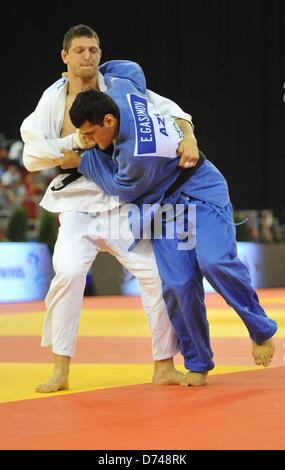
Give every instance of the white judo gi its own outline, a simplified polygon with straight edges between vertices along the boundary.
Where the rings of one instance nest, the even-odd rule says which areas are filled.
[[[59,184],[66,175],[58,175],[49,186],[40,204],[44,208],[49,211],[60,213],[60,227],[53,258],[55,274],[45,301],[47,309],[43,326],[42,347],[51,347],[55,354],[73,357],[75,353],[77,333],[87,273],[100,250],[109,252],[139,280],[143,306],[147,315],[152,334],[153,360],[160,360],[172,357],[179,351],[178,341],[169,319],[162,295],[161,279],[160,279],[150,240],[143,240],[131,251],[127,251],[133,242],[131,231],[128,236],[118,238],[109,222],[122,203],[119,199],[108,195],[97,185],[83,176],[59,191],[51,191],[52,187]],[[54,167],[53,161],[61,156],[60,148],[72,149],[75,145],[74,134],[60,138],[64,115],[68,82],[67,78],[61,78],[44,92],[34,112],[23,121],[21,128],[22,138],[25,144],[23,156],[25,167],[30,171],[40,171]],[[183,111],[175,103],[148,90],[148,98],[160,113],[191,121],[191,116]],[[99,86],[102,91],[107,91],[103,75],[99,73]],[[127,231],[126,216],[119,219]]]

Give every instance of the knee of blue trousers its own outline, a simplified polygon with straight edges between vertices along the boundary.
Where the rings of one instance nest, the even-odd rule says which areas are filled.
[[[189,271],[185,270],[181,270],[179,274],[175,275],[171,271],[167,276],[163,276],[163,290],[169,290],[175,293],[180,293],[194,287],[197,281],[197,272],[193,270]]]
[[[209,277],[211,278],[216,276],[223,267],[223,260],[220,258],[214,258],[210,256],[208,258],[206,257],[199,260],[199,265],[202,272],[205,277]]]
[[[164,299],[166,303],[168,312],[170,319],[175,315],[182,317],[188,316],[189,310],[194,308],[198,305],[200,306],[201,301],[197,287],[197,281],[193,276],[186,278],[174,279],[170,279],[163,283],[163,293]]]

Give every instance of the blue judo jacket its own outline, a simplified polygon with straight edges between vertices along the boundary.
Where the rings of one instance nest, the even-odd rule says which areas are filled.
[[[165,194],[183,171],[178,165],[179,159],[176,152],[178,146],[183,137],[173,118],[169,116],[162,116],[145,97],[146,85],[144,74],[140,66],[134,62],[124,61],[112,61],[104,64],[102,72],[108,88],[107,94],[116,102],[120,111],[120,126],[118,138],[115,144],[112,156],[96,147],[85,152],[79,166],[78,171],[92,180],[102,187],[107,194],[119,196],[124,202],[132,202],[138,205],[169,202],[165,199]],[[174,203],[182,192],[193,197],[207,202],[221,208],[229,202],[229,197],[227,184],[223,176],[212,163],[207,160],[172,196],[170,201]]]

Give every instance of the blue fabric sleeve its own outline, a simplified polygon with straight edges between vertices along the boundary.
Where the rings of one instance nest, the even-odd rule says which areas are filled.
[[[128,79],[137,90],[144,94],[146,93],[146,83],[144,73],[140,65],[135,62],[123,60],[112,60],[102,64],[99,68],[100,72],[104,75],[104,79],[108,89],[111,85],[111,83],[113,78]]]
[[[113,162],[111,157],[98,149],[90,149],[84,153],[79,166],[78,171],[85,176],[94,181],[108,194],[119,196],[124,202],[135,202],[148,192],[148,196],[145,202],[151,203],[156,202],[177,177],[177,159],[168,159],[157,157],[155,159],[151,157],[133,157],[133,160],[130,159],[127,165],[120,166]],[[168,166],[167,170],[165,165],[171,165],[171,171]],[[169,173],[171,173],[171,178],[169,177]]]

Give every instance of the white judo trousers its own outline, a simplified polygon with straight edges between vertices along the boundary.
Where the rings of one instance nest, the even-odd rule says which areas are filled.
[[[129,230],[129,237],[118,237],[110,232],[109,222],[112,211],[101,212],[96,216],[85,213],[69,211],[60,214],[60,225],[58,237],[55,247],[53,258],[55,274],[46,298],[47,311],[44,320],[41,346],[50,347],[55,354],[73,357],[76,349],[76,342],[86,280],[86,276],[99,251],[105,251],[116,257],[118,261],[138,279],[141,291],[142,303],[147,316],[152,335],[152,348],[154,361],[173,357],[179,350],[177,338],[168,316],[162,293],[161,281],[150,241],[146,239],[142,240],[131,251],[127,250],[133,242],[132,234]],[[120,217],[120,224],[124,224],[124,231],[128,226],[126,217]]]

